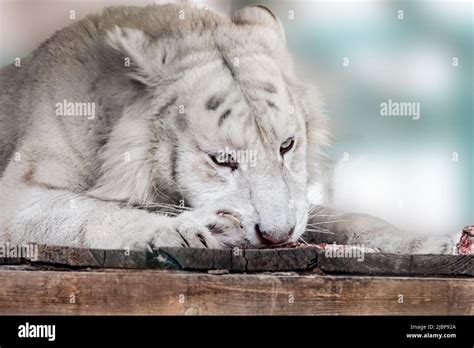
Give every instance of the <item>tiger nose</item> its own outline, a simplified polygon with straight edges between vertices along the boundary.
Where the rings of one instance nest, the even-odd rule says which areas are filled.
[[[280,244],[286,242],[290,239],[293,234],[294,230],[294,227],[292,228],[286,233],[282,235],[276,235],[273,233],[266,231],[262,231],[259,226],[260,225],[256,224],[255,229],[258,239],[264,244],[270,245],[271,244]]]

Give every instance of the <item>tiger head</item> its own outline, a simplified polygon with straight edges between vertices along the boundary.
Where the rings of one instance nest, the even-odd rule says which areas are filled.
[[[108,33],[108,44],[121,55],[120,61],[131,62],[126,74],[130,91],[122,96],[124,112],[109,141],[120,142],[123,151],[133,147],[131,156],[142,160],[128,164],[114,182],[119,183],[114,189],[120,197],[137,202],[183,199],[187,206],[225,212],[234,215],[241,223],[242,233],[220,237],[228,244],[260,246],[297,241],[304,231],[308,217],[307,193],[309,184],[318,178],[323,148],[328,144],[329,133],[319,97],[315,91],[297,78],[285,42],[285,35],[281,23],[271,11],[261,6],[251,6],[239,10],[229,19],[208,11],[186,8],[182,21],[178,20],[180,8],[176,8],[175,34],[153,37],[137,29],[116,27]]]

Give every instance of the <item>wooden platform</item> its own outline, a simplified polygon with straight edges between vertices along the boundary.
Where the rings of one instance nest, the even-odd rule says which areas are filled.
[[[365,253],[363,259],[330,257],[322,250],[310,247],[285,249],[245,250],[220,250],[173,248],[161,248],[146,252],[126,252],[122,250],[94,250],[39,246],[37,258],[0,258],[0,314],[190,314],[312,314],[335,315],[347,314],[378,315],[400,314],[415,315],[474,315],[474,257],[447,255],[405,255]]]

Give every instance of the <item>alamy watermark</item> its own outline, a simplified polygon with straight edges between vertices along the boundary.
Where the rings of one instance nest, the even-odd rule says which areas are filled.
[[[399,117],[410,117],[414,120],[419,120],[421,116],[421,108],[419,102],[400,102],[392,101],[390,98],[389,100],[380,104],[380,116]]]
[[[38,258],[38,246],[35,244],[24,244],[16,245],[8,242],[4,244],[0,244],[0,258],[24,258],[28,259],[35,262]]]
[[[54,324],[45,325],[31,324],[27,321],[24,325],[19,325],[18,330],[18,338],[46,338],[50,341],[55,341],[55,337],[56,328]]]
[[[225,162],[232,163],[241,164],[245,163],[252,167],[256,167],[257,157],[257,150],[244,149],[240,150],[232,150],[227,147],[223,150],[219,151],[215,154],[216,159],[221,162]]]
[[[91,120],[95,118],[95,102],[72,102],[65,99],[63,101],[55,104],[55,112],[57,116],[82,116],[86,117]]]
[[[358,262],[364,262],[365,246],[361,244],[352,245],[348,246],[344,245],[339,245],[334,243],[332,244],[327,244],[325,248],[325,256],[328,258],[356,258]]]

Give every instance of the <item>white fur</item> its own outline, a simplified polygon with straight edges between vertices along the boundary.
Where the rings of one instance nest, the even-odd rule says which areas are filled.
[[[305,231],[309,208],[306,198],[309,183],[324,182],[327,165],[323,151],[330,143],[330,134],[321,99],[316,91],[296,77],[285,43],[284,31],[278,19],[267,9],[260,6],[245,8],[235,13],[231,20],[211,12],[178,5],[140,7],[120,7],[107,9],[100,16],[91,16],[59,32],[24,61],[21,71],[10,65],[0,71],[1,171],[0,238],[16,243],[29,242],[96,248],[142,248],[147,244],[162,246],[222,247],[263,245],[256,232],[256,224],[274,240],[285,241],[290,230],[295,230],[288,241],[297,241]],[[215,164],[208,155],[226,148],[257,151],[256,166],[244,162],[235,170]],[[95,119],[58,117],[54,113],[54,104],[63,100],[97,103]],[[365,224],[363,232],[348,236],[348,242],[362,240],[370,245],[374,241]],[[280,145],[291,136],[295,138],[295,148],[281,157]],[[392,226],[376,223],[377,231],[396,233]],[[183,213],[180,206],[183,202],[193,209]],[[178,19],[183,9],[185,20]],[[219,101],[209,106],[212,97]],[[397,248],[379,245],[388,250]]]

